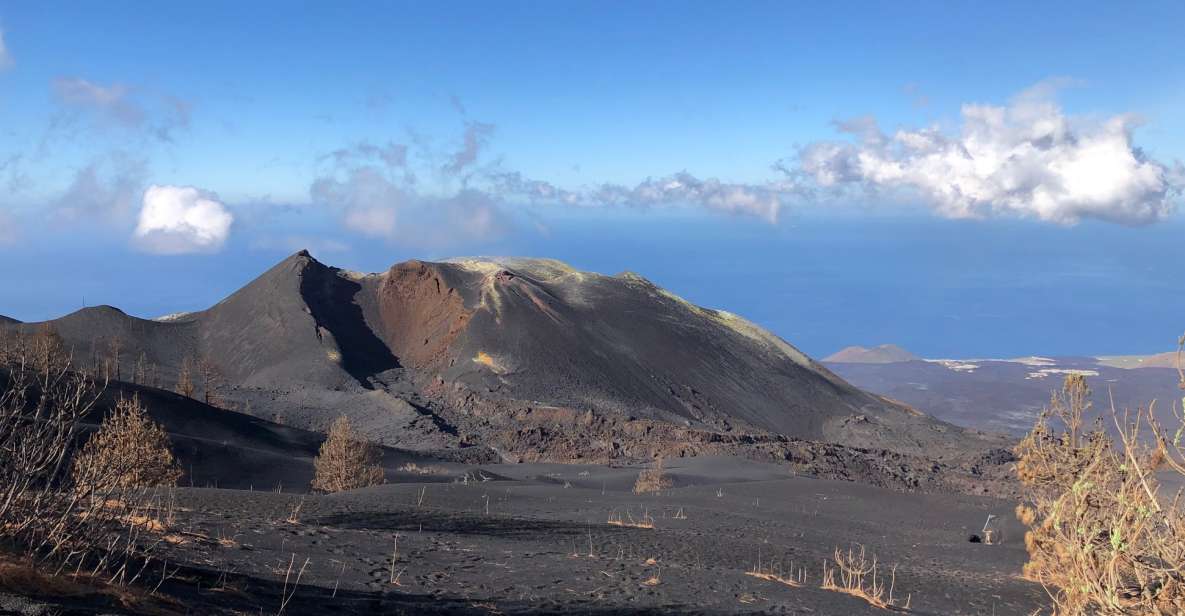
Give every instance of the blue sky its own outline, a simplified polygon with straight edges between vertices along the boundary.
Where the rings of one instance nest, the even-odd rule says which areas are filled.
[[[402,258],[494,253],[559,257],[598,271],[636,270],[694,300],[745,314],[818,356],[848,344],[902,343],[923,354],[948,356],[1150,352],[1165,349],[1182,327],[1179,261],[1185,124],[1185,63],[1179,58],[1183,4],[1039,3],[627,3],[166,3],[77,3],[61,7],[0,1],[0,276],[0,314],[38,320],[93,303],[113,303],[143,316],[207,306],[289,252],[306,245],[328,263],[377,271]]]

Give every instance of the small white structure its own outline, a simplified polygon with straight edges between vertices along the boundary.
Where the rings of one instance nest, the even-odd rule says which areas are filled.
[[[982,530],[982,542],[987,545],[992,545],[1001,543],[1003,539],[999,517],[989,513]]]

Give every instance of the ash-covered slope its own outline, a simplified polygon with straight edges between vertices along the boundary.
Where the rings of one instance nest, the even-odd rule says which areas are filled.
[[[84,366],[93,366],[119,354],[119,369],[111,368],[111,377],[130,380],[137,361],[143,356],[145,365],[152,362],[158,375],[164,374],[171,379],[187,352],[195,346],[196,323],[186,321],[160,322],[133,317],[110,305],[85,308],[49,322],[53,329],[64,341],[76,364]],[[26,333],[35,333],[45,323],[15,323],[10,325]]]
[[[916,450],[942,443],[958,430],[857,389],[776,336],[733,314],[694,306],[635,274],[609,276],[577,271],[556,261],[467,259],[443,263],[403,263],[369,282],[377,301],[370,315],[397,356],[412,359],[418,368],[437,372],[443,382],[458,383],[486,395],[574,408],[606,411],[716,430],[758,431],[861,446]],[[420,313],[431,315],[435,322],[424,323]],[[430,311],[422,304],[437,301]]]
[[[343,412],[373,437],[390,444],[420,443],[434,447],[479,443],[496,432],[525,448],[530,439],[566,438],[576,445],[600,438],[597,448],[613,452],[617,438],[645,441],[653,426],[731,435],[763,434],[925,454],[982,447],[989,441],[856,388],[776,336],[733,314],[694,306],[634,274],[611,276],[580,272],[556,261],[519,259],[466,259],[440,263],[408,261],[379,274],[361,275],[324,266],[302,250],[210,309],[164,321],[140,320],[108,307],[86,309],[53,322],[58,333],[77,349],[107,349],[117,338],[124,374],[141,357],[160,370],[159,386],[170,387],[184,358],[202,358],[215,366],[226,386],[221,398],[254,415],[319,430]],[[643,423],[623,428],[633,418]]]

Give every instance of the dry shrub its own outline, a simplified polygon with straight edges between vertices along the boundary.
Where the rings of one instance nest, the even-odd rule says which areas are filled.
[[[673,481],[665,475],[664,464],[663,458],[658,458],[653,467],[649,469],[645,469],[640,472],[633,489],[634,494],[640,494],[658,492],[673,487]]]
[[[875,607],[891,610],[909,610],[910,596],[906,600],[904,606],[898,606],[898,599],[894,596],[896,565],[890,569],[890,579],[887,587],[875,555],[867,556],[864,546],[860,546],[858,550],[850,547],[846,553],[837,547],[833,554],[834,568],[825,560],[823,566],[823,581],[821,588],[854,596],[864,600]]]
[[[67,479],[68,459],[82,418],[90,411],[98,399],[99,388],[87,375],[72,369],[71,360],[60,339],[50,328],[43,328],[32,335],[8,333],[0,339],[0,540],[20,546],[30,553],[47,558],[70,552],[73,545],[87,534],[76,516],[85,506],[84,497],[61,488]]]
[[[85,444],[74,460],[73,479],[76,486],[85,486],[103,491],[126,488],[175,486],[182,472],[171,451],[169,438],[164,428],[150,419],[138,397],[120,400],[113,411],[104,419],[99,429]]]
[[[345,416],[341,416],[332,424],[327,439],[322,445],[318,457],[314,460],[315,474],[311,487],[317,491],[331,493],[382,484],[385,478],[384,470],[379,463],[382,454],[377,447],[361,438],[354,430]]]
[[[1156,473],[1167,468],[1183,474],[1181,438],[1185,423],[1171,437],[1154,417],[1151,406],[1122,416],[1111,409],[1117,440],[1104,433],[1100,422],[1090,431],[1082,431],[1091,395],[1084,376],[1071,375],[1066,378],[1062,390],[1053,395],[1049,409],[1041,415],[1033,431],[1018,445],[1017,473],[1026,491],[1026,503],[1019,506],[1016,514],[1029,528],[1025,540],[1030,559],[1024,569],[1025,576],[1043,585],[1053,601],[1053,614],[1159,615],[1185,613],[1185,521],[1180,492],[1172,499],[1161,498]],[[1182,419],[1179,408],[1174,410],[1178,422]]]

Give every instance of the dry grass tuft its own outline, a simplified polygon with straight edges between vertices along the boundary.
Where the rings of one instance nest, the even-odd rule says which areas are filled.
[[[642,516],[636,520],[632,515],[627,508],[624,517],[615,510],[610,512],[607,522],[608,525],[644,529],[651,529],[655,528],[654,519],[648,512],[644,510]]]
[[[673,487],[673,481],[665,475],[664,464],[664,460],[660,456],[651,469],[645,469],[640,472],[633,489],[634,494],[641,494],[659,492]]]
[[[51,575],[43,572],[33,565],[0,557],[0,590],[22,596],[43,597],[81,601],[96,607],[106,604],[118,605],[139,613],[178,613],[178,605],[170,598],[129,587],[110,584],[104,579],[87,574]]]
[[[295,525],[299,525],[301,522],[301,517],[305,500],[302,496],[300,499],[291,505],[288,516],[285,520],[288,524]]]
[[[796,568],[792,560],[788,569],[784,570],[780,563],[769,561],[763,563],[759,550],[757,560],[753,568],[745,572],[745,575],[756,578],[779,583],[795,588],[802,587],[806,582],[806,573],[805,568],[801,567]]]
[[[890,569],[890,579],[887,588],[879,567],[877,557],[867,555],[864,547],[860,546],[858,550],[850,547],[846,553],[837,547],[833,554],[834,568],[825,560],[823,566],[823,580],[821,588],[850,595],[862,599],[877,608],[898,611],[909,611],[910,597],[906,599],[904,606],[898,606],[894,594],[896,565]]]
[[[379,449],[356,433],[345,416],[341,416],[332,424],[327,439],[321,446],[319,454],[314,461],[315,473],[312,488],[317,491],[330,493],[383,484],[385,480],[383,467],[379,464],[381,457]]]
[[[1112,406],[1110,414],[1118,436],[1117,441],[1104,432],[1099,421],[1093,430],[1084,431],[1085,417],[1090,408],[1090,392],[1084,377],[1068,375],[1061,391],[1056,392],[1031,433],[1018,446],[1017,473],[1026,491],[1024,503],[1016,509],[1019,519],[1030,528],[1024,539],[1030,559],[1024,569],[1025,576],[1045,586],[1053,602],[1053,614],[1148,615],[1185,614],[1185,506],[1179,492],[1173,499],[1161,497],[1156,473],[1166,469],[1185,474],[1185,449],[1181,448],[1185,424],[1179,408],[1173,410],[1180,427],[1171,436],[1155,418],[1152,406],[1121,416]]]

